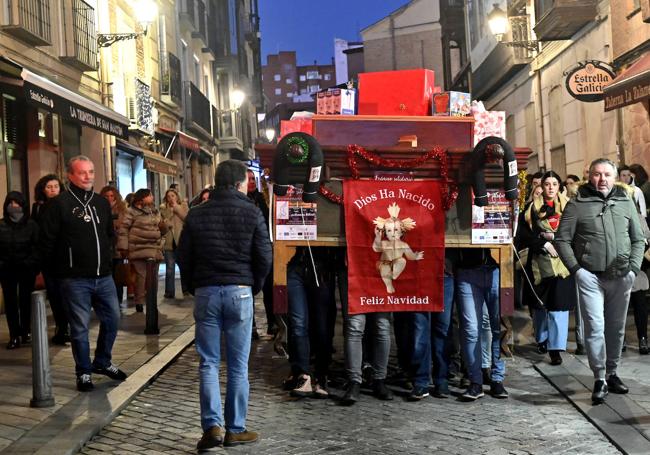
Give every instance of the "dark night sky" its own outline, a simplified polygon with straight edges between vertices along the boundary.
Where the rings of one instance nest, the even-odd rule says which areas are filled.
[[[372,24],[407,3],[407,0],[259,0],[262,40],[262,64],[266,66],[266,56],[281,51],[296,50],[298,65],[311,64],[315,59],[321,64],[330,63],[333,56],[334,38],[341,38],[350,41],[360,41],[360,30]]]

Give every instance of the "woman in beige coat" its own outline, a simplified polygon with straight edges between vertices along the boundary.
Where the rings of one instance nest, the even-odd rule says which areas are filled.
[[[153,195],[149,189],[140,189],[134,195],[131,206],[126,212],[122,223],[120,227],[117,248],[123,256],[127,257],[135,269],[136,275],[135,303],[137,312],[142,312],[145,301],[146,293],[145,285],[147,260],[151,259],[155,260],[155,275],[157,280],[158,264],[163,259],[162,250],[162,242],[163,236],[168,230],[159,213],[154,207]]]
[[[160,211],[162,218],[169,230],[165,235],[163,241],[164,256],[166,269],[165,282],[165,298],[171,299],[175,298],[175,272],[176,262],[175,251],[178,244],[185,219],[189,210],[187,203],[181,199],[178,193],[175,189],[169,188],[165,194],[164,201],[160,206]],[[183,288],[183,295],[187,291]]]

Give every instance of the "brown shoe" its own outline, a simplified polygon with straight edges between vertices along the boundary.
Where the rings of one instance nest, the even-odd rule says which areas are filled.
[[[223,445],[228,447],[231,446],[256,442],[260,438],[257,432],[245,430],[245,431],[238,433],[226,432],[226,433]]]
[[[214,426],[209,429],[203,433],[201,440],[197,444],[197,452],[210,452],[222,446],[224,442],[224,434],[225,432],[223,428],[218,426]]]

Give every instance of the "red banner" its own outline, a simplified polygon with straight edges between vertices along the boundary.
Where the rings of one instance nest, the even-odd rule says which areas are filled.
[[[399,181],[345,180],[344,185],[345,224],[348,261],[348,310],[350,314],[403,311],[443,311],[443,285],[445,233],[445,214],[442,204],[443,183],[439,181],[422,180],[409,182]]]

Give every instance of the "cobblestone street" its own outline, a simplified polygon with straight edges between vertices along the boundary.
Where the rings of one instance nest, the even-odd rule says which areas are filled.
[[[254,344],[251,359],[251,397],[247,426],[262,433],[259,443],[224,450],[234,453],[279,454],[341,453],[458,454],[602,454],[619,453],[614,446],[533,369],[529,360],[521,357],[508,361],[508,376],[505,383],[510,393],[509,400],[497,400],[488,396],[469,404],[450,399],[427,398],[421,402],[411,403],[400,397],[391,402],[382,402],[364,394],[360,403],[352,407],[340,407],[335,400],[292,399],[279,386],[288,369],[287,361],[275,357],[270,342],[261,341]],[[125,454],[194,453],[196,444],[201,435],[199,419],[197,356],[193,348],[189,348],[150,386],[146,389],[108,426],[80,452],[87,455],[101,453]]]

